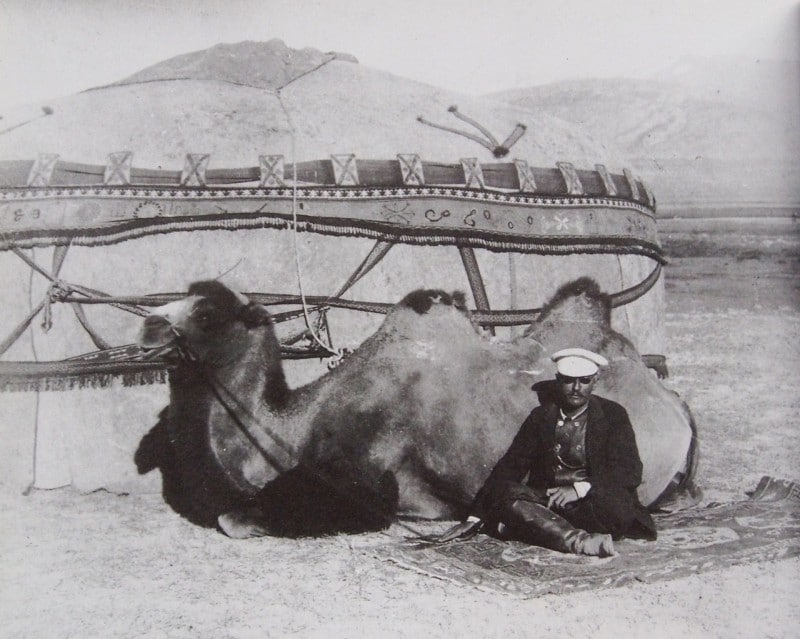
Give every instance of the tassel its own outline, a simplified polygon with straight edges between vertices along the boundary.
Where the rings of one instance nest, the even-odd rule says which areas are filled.
[[[164,368],[153,368],[144,370],[125,372],[108,372],[86,373],[71,375],[45,374],[41,376],[22,376],[16,377],[10,374],[0,376],[0,392],[22,392],[67,391],[79,389],[99,389],[112,387],[116,379],[120,380],[123,387],[128,387],[166,383],[168,378],[168,371]]]

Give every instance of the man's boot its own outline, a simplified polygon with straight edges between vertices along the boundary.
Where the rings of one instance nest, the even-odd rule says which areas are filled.
[[[603,557],[616,555],[611,534],[595,534],[576,528],[565,519],[545,506],[525,500],[516,500],[506,508],[502,518],[503,523],[525,542],[563,552]]]

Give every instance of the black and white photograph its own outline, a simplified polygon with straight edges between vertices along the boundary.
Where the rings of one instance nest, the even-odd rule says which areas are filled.
[[[590,637],[791,638],[800,635],[800,11],[797,0],[618,0],[375,1],[272,0],[0,0],[0,620],[0,638],[317,638]]]

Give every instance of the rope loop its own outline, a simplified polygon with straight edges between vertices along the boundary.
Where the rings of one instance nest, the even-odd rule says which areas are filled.
[[[289,111],[285,106],[279,93],[278,95],[279,102],[290,126],[291,136],[292,178],[291,223],[289,227],[292,231],[295,266],[298,288],[305,324],[310,336],[319,347],[335,358],[339,356],[339,352],[330,345],[330,334],[327,330],[327,322],[322,311],[318,316],[317,327],[313,327],[303,285],[303,277],[299,252],[297,203],[297,183],[296,130]],[[324,322],[324,326],[328,334],[328,344],[324,343],[319,335],[322,325],[320,321]]]
[[[56,303],[63,303],[73,291],[72,287],[61,279],[53,279],[50,284],[44,299],[43,316],[41,327],[46,334],[53,326],[52,313],[52,305]]]
[[[339,366],[348,356],[352,354],[353,349],[345,347],[337,349],[337,353],[334,357],[330,358],[327,364],[328,370],[333,370]]]
[[[60,279],[55,279],[50,283],[48,290],[48,298],[51,303],[60,303],[65,302],[68,298],[68,296],[74,292],[74,288],[68,283]]]

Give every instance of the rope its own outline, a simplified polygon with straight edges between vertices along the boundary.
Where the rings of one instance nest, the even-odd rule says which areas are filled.
[[[33,320],[45,306],[47,297],[45,298],[34,308],[32,308],[28,315],[11,333],[0,345],[0,356],[6,352],[25,331]]]
[[[295,463],[297,458],[296,451],[253,414],[248,408],[239,401],[235,394],[226,387],[213,372],[203,367],[205,381],[219,402],[230,416],[240,431],[254,447],[270,466],[279,473],[283,473],[289,470],[289,466],[285,466],[273,455],[263,447],[240,417],[237,408],[246,414],[251,421],[255,421],[273,442],[288,455],[290,462]],[[237,405],[232,407],[222,395],[223,390],[227,398]]]
[[[70,305],[78,320],[84,329],[88,334],[97,348],[103,350],[111,348],[111,344],[104,339],[93,328],[90,324],[84,312],[80,303],[71,303]]]
[[[362,262],[342,286],[333,294],[332,298],[337,298],[342,295],[354,285],[382,260],[388,252],[395,244],[382,240],[377,240],[368,254]]]
[[[66,299],[69,293],[73,291],[89,298],[101,298],[108,301],[103,302],[143,317],[147,315],[147,311],[132,305],[113,301],[112,297],[106,293],[78,285],[65,282],[44,269],[26,255],[17,247],[11,247],[11,251],[15,254],[33,269],[57,286],[50,289],[55,290],[61,290],[64,294],[57,294],[55,301],[62,301]],[[81,298],[73,301],[83,302],[84,300]]]
[[[316,330],[313,328],[304,291],[302,272],[300,261],[298,233],[297,206],[297,174],[296,143],[296,130],[289,112],[285,107],[279,90],[277,94],[279,103],[288,121],[291,134],[291,145],[290,150],[292,158],[292,198],[291,205],[293,246],[298,286],[298,290],[303,311],[303,315],[307,330],[313,341],[322,349],[338,359],[343,358],[343,352],[332,348],[321,340]]]
[[[511,309],[516,309],[518,301],[518,291],[517,274],[515,256],[512,252],[508,254],[509,272],[509,305]],[[516,336],[517,332],[512,330],[511,333],[512,337]]]
[[[37,483],[37,470],[39,454],[40,435],[39,431],[40,405],[41,400],[39,391],[35,393],[33,423],[34,428],[33,439],[33,446],[31,464],[31,482],[22,493],[27,496],[35,487]],[[29,272],[28,289],[28,300],[29,308],[32,307],[33,277],[33,271]],[[36,349],[35,337],[32,331],[30,338],[31,350],[33,360],[38,361],[38,353]],[[31,319],[36,315],[31,308]],[[35,252],[35,249],[31,249],[32,256]]]
[[[512,310],[471,310],[470,314],[473,320],[482,325],[506,326],[521,325],[533,322],[541,312],[541,308]],[[391,303],[361,301],[322,296],[305,296],[306,303],[312,306],[326,306],[379,314],[387,314],[397,304]],[[144,306],[157,306],[182,298],[184,294],[176,293],[169,293],[142,297],[126,297],[78,298],[68,295],[62,301],[86,304],[123,303],[136,304]],[[645,280],[629,288],[609,295],[612,308],[622,306],[638,299],[647,293],[659,278],[662,270],[661,265],[657,265]],[[296,295],[286,294],[246,293],[247,297],[255,302],[266,305],[290,305],[300,303],[303,299]],[[300,310],[273,314],[273,320],[277,323],[298,317]]]

